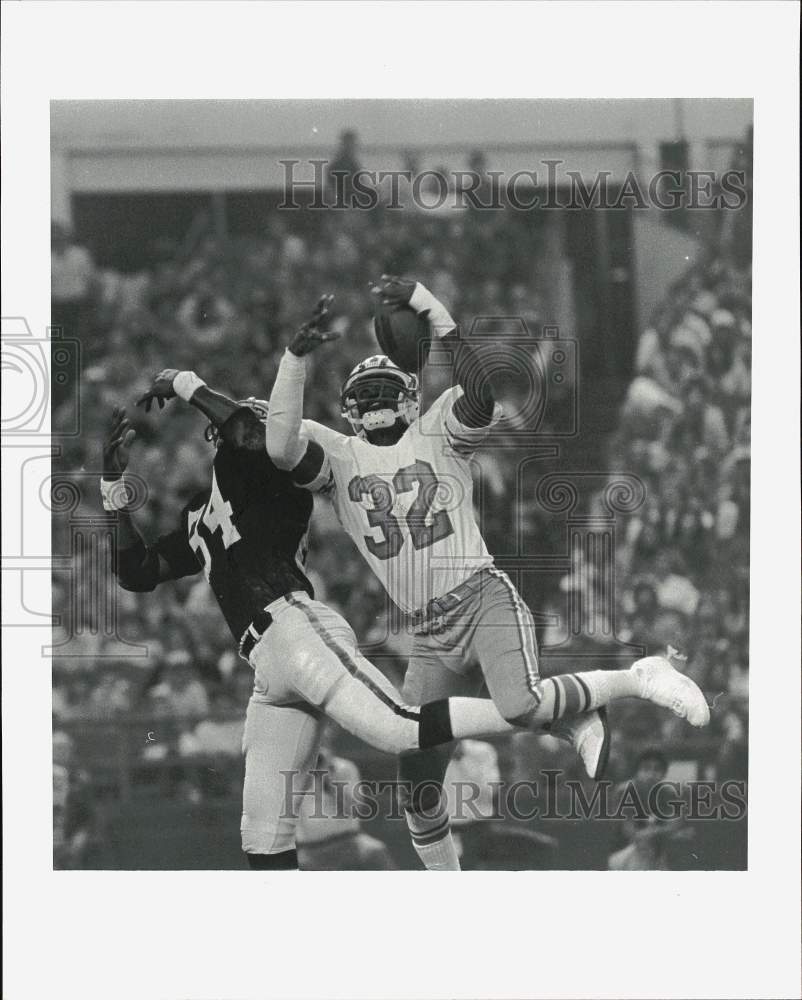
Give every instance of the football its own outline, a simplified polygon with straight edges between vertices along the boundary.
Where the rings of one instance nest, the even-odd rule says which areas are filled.
[[[431,334],[428,321],[408,306],[392,307],[377,305],[374,314],[374,327],[377,339],[384,353],[404,371],[418,374],[426,362],[431,344]]]

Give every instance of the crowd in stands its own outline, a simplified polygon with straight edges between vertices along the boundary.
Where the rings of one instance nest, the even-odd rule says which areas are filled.
[[[714,732],[722,739],[722,753],[745,751],[748,678],[751,335],[751,272],[714,255],[699,262],[674,284],[638,344],[636,372],[623,406],[619,428],[610,446],[610,466],[635,471],[647,487],[645,503],[628,522],[622,545],[618,549],[620,579],[628,581],[621,595],[622,636],[652,649],[671,644],[688,654],[687,671],[716,704]]]
[[[99,472],[100,440],[114,404],[131,405],[153,373],[165,367],[195,369],[210,385],[237,397],[267,397],[286,341],[323,292],[336,292],[334,325],[344,340],[315,364],[306,395],[307,415],[342,429],[338,387],[354,362],[375,350],[367,283],[384,271],[415,274],[464,319],[474,314],[523,316],[534,329],[544,322],[544,296],[531,263],[541,252],[539,230],[524,213],[499,212],[438,217],[379,209],[372,212],[272,213],[260,234],[227,239],[200,230],[184,243],[161,241],[153,247],[151,266],[133,275],[93,267],[88,253],[70,254],[81,281],[61,283],[73,291],[64,325],[77,324],[82,347],[81,397],[82,435],[64,439],[56,471]],[[607,468],[631,471],[647,486],[645,503],[621,523],[616,554],[616,638],[658,653],[670,645],[687,654],[687,669],[716,705],[711,733],[719,743],[717,766],[739,770],[745,753],[748,646],[751,275],[749,266],[709,251],[673,283],[638,343],[634,377],[626,392],[616,432],[608,443]],[[73,590],[92,587],[87,567],[74,566],[72,579],[55,574],[53,608],[63,616],[55,642],[69,640],[69,655],[54,660],[54,726],[73,730],[77,721],[142,719],[144,731],[158,731],[160,719],[176,721],[170,746],[147,742],[138,752],[143,761],[171,754],[238,753],[240,718],[253,676],[242,662],[202,575],[160,587],[154,594],[127,594],[107,581],[117,600],[117,637],[147,648],[147,656],[120,656],[120,641],[70,619]],[[183,504],[205,483],[211,455],[201,415],[176,400],[154,417],[131,410],[138,436],[131,467],[149,484],[150,497],[136,518],[149,539],[174,527]],[[318,596],[340,610],[396,683],[403,673],[405,636],[388,635],[385,594],[340,531],[324,500],[318,504],[308,560]],[[492,552],[514,515],[515,471],[501,452],[479,458],[489,479],[491,498],[483,526]],[[621,732],[636,739],[671,742],[683,726],[666,715],[621,711]],[[69,551],[69,518],[54,518],[54,552]],[[542,610],[559,611],[569,577],[547,599]],[[79,510],[96,513],[100,499],[87,489]],[[524,522],[537,532],[547,517],[528,510]],[[61,233],[53,254],[76,245]],[[600,501],[597,494],[582,498],[589,510]],[[59,323],[59,302],[54,298],[54,324]]]

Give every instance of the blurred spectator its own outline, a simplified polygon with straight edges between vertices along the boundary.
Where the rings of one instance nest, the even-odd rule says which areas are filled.
[[[89,779],[85,773],[74,766],[74,742],[68,734],[57,730],[53,735],[53,864],[55,869],[75,869],[84,867],[88,853],[98,834],[94,808],[91,796]]]
[[[360,164],[357,153],[358,135],[352,130],[345,130],[340,134],[338,147],[329,163],[327,176],[328,190],[328,204],[351,206],[354,193],[353,175],[360,170]]]
[[[728,448],[729,440],[723,414],[719,408],[709,401],[706,380],[701,374],[687,379],[684,387],[685,407],[673,427],[673,446],[675,450],[697,458],[710,456],[718,458],[724,455]]]
[[[636,363],[637,375],[630,387],[610,449],[610,464],[638,474],[647,486],[647,501],[626,523],[616,562],[632,586],[623,590],[618,623],[622,638],[641,643],[652,653],[668,642],[689,652],[688,669],[706,689],[710,701],[731,687],[743,692],[748,659],[748,578],[750,336],[751,272],[729,259],[710,253],[675,283],[640,342]]]
[[[313,775],[312,783],[303,798],[297,800],[299,823],[297,834],[299,866],[302,870],[394,870],[397,866],[386,846],[378,839],[365,833],[355,811],[354,791],[360,780],[359,770],[352,761],[332,755],[328,740],[325,736]]]
[[[94,264],[89,250],[76,241],[65,225],[53,221],[51,228],[51,322],[53,326],[62,327],[67,337],[75,337],[84,332],[84,320],[95,290],[96,277]]]
[[[448,796],[449,812],[453,827],[463,827],[467,824],[499,815],[495,798],[495,787],[500,780],[498,755],[493,745],[481,740],[463,740],[458,743],[448,767],[444,783]]]
[[[499,754],[493,744],[480,740],[463,740],[458,743],[444,780],[455,844],[463,870],[502,870],[511,869],[546,870],[553,867],[558,840],[509,812],[510,801],[505,801],[506,812],[502,813],[499,800],[499,787],[509,790],[510,782],[503,782]],[[540,768],[547,766],[540,741],[535,750]],[[532,741],[525,738],[530,753],[532,749]],[[533,770],[525,776],[530,780],[537,771]],[[524,762],[519,758],[512,767],[520,766]]]
[[[167,656],[167,670],[165,676],[166,696],[169,713],[178,718],[200,718],[208,714],[210,706],[208,694],[195,669],[191,664],[188,655],[180,650]]]
[[[679,838],[687,839],[690,833],[682,818],[664,819],[659,816],[649,802],[650,793],[656,785],[664,780],[668,769],[668,762],[661,750],[649,749],[642,753],[637,762],[633,778],[619,786],[616,791],[621,801],[621,814],[632,818],[622,819],[622,837],[627,843],[609,856],[608,868],[612,870],[670,870],[667,844]]]
[[[179,744],[180,752],[185,756],[195,755],[239,757],[241,753],[244,727],[244,715],[234,696],[225,691],[219,691],[214,698],[210,709],[212,717],[199,722],[188,738]]]
[[[109,668],[100,674],[94,686],[89,689],[89,700],[84,714],[99,719],[104,719],[129,713],[133,706],[133,701],[131,684],[127,677],[119,675],[114,668]]]

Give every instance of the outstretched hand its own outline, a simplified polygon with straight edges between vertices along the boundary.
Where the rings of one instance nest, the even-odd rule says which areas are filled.
[[[112,418],[102,446],[102,452],[103,468],[102,477],[107,480],[117,479],[125,470],[128,464],[130,452],[136,433],[126,416],[125,408],[115,406],[112,413]]]
[[[378,282],[370,285],[371,294],[385,307],[399,307],[408,305],[416,287],[416,282],[410,279],[406,279],[393,275],[383,274]]]
[[[295,335],[289,345],[290,352],[298,357],[302,357],[310,353],[322,344],[338,339],[342,334],[327,329],[329,321],[329,307],[334,299],[334,295],[324,294],[319,300],[310,319],[304,323]]]
[[[150,412],[154,400],[158,402],[160,411],[164,407],[165,401],[175,397],[176,393],[173,384],[175,377],[179,373],[177,369],[165,369],[153,377],[151,386],[136,402],[137,407],[144,404],[146,412]]]

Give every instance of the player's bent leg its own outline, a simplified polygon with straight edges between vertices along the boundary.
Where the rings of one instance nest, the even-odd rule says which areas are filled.
[[[709,711],[702,693],[691,679],[681,674],[665,658],[655,657],[636,662],[629,670],[575,672],[543,679],[539,677],[533,619],[530,612],[506,574],[492,569],[493,585],[484,592],[472,643],[478,655],[492,696],[504,718],[515,725],[534,730],[546,728],[556,736],[570,741],[581,757],[590,776],[599,779],[609,756],[609,731],[604,706],[615,700],[633,697],[649,700],[670,709],[693,725],[702,726],[709,722]]]
[[[281,675],[301,699],[319,708],[344,728],[380,751],[395,755],[411,750],[427,748],[461,738],[509,731],[509,727],[488,700],[472,699],[440,700],[419,706],[406,704],[388,679],[358,651],[353,631],[339,614],[326,606],[305,597],[288,598],[290,608],[279,615],[254,653],[265,643],[270,659],[282,661]]]
[[[464,738],[474,738],[511,732],[515,728],[504,719],[490,699],[468,698],[449,698],[414,706],[404,705],[397,694],[393,696],[380,693],[366,681],[379,671],[365,660],[357,677],[343,677],[330,692],[322,706],[324,712],[341,726],[378,750],[393,755],[426,750]]]
[[[540,698],[531,718],[540,722],[557,719],[601,708],[614,701],[625,698],[638,698],[668,708],[679,717],[698,727],[706,725],[710,718],[709,709],[703,694],[693,680],[674,668],[667,658],[649,657],[637,661],[626,670],[599,670],[560,675],[540,681]]]
[[[368,680],[367,674],[363,669],[357,677],[345,673],[327,696],[322,706],[324,713],[343,728],[381,752],[395,755],[418,746],[422,717],[420,708],[402,705],[401,698],[393,699]]]
[[[358,669],[358,674],[345,673],[327,695],[321,706],[325,714],[351,733],[382,752],[397,755],[450,743],[456,739],[484,736],[510,732],[514,727],[505,721],[489,699],[467,698],[442,699],[421,705],[406,705],[381,672],[355,650],[350,650],[350,656]]]
[[[574,716],[591,710],[606,702],[593,703],[592,693],[582,674],[568,674],[541,679],[534,621],[530,610],[506,574],[494,567],[490,571],[491,581],[479,594],[471,643],[472,651],[479,661],[490,693],[502,716],[512,725],[533,730],[541,729],[566,716]]]
[[[245,775],[241,826],[242,848],[252,869],[297,868],[295,837],[301,795],[309,783],[309,771],[317,758],[322,722],[319,714],[307,707],[268,704],[258,695],[254,695],[248,704],[243,742],[245,757]]]
[[[444,729],[437,741],[448,738],[443,719],[430,711],[422,713],[419,708],[405,705],[392,684],[358,651],[353,631],[341,615],[321,603],[302,596],[288,598],[289,608],[276,617],[267,635],[271,644],[271,654],[284,662],[282,673],[299,698],[317,707],[346,730],[380,751],[395,754],[419,746],[421,730]]]
[[[506,616],[508,623],[515,622],[515,627],[503,630],[509,635],[518,634],[518,642],[504,646],[524,660],[526,681],[535,703],[520,718],[510,715],[506,702],[497,703],[505,718],[516,724],[529,725],[533,722],[545,723],[599,709],[613,701],[631,697],[643,699],[668,708],[694,726],[705,726],[709,720],[709,710],[701,691],[691,679],[681,673],[664,657],[649,657],[637,661],[627,670],[600,670],[568,673],[544,679],[538,676],[533,620],[530,612],[506,574],[494,569],[495,589],[482,611],[482,619],[475,633],[474,642],[477,646],[486,645],[497,624]],[[502,657],[492,655],[486,647],[480,656],[488,687]]]
[[[541,679],[534,621],[529,609],[506,574],[494,569],[491,573],[491,581],[480,594],[474,613],[475,624],[471,641],[472,651],[480,662],[490,694],[504,718],[514,725],[534,732],[545,731],[571,744],[582,761],[589,777],[600,781],[609,756],[610,732],[604,710],[595,711],[581,704],[584,693],[581,683],[570,677]]]

